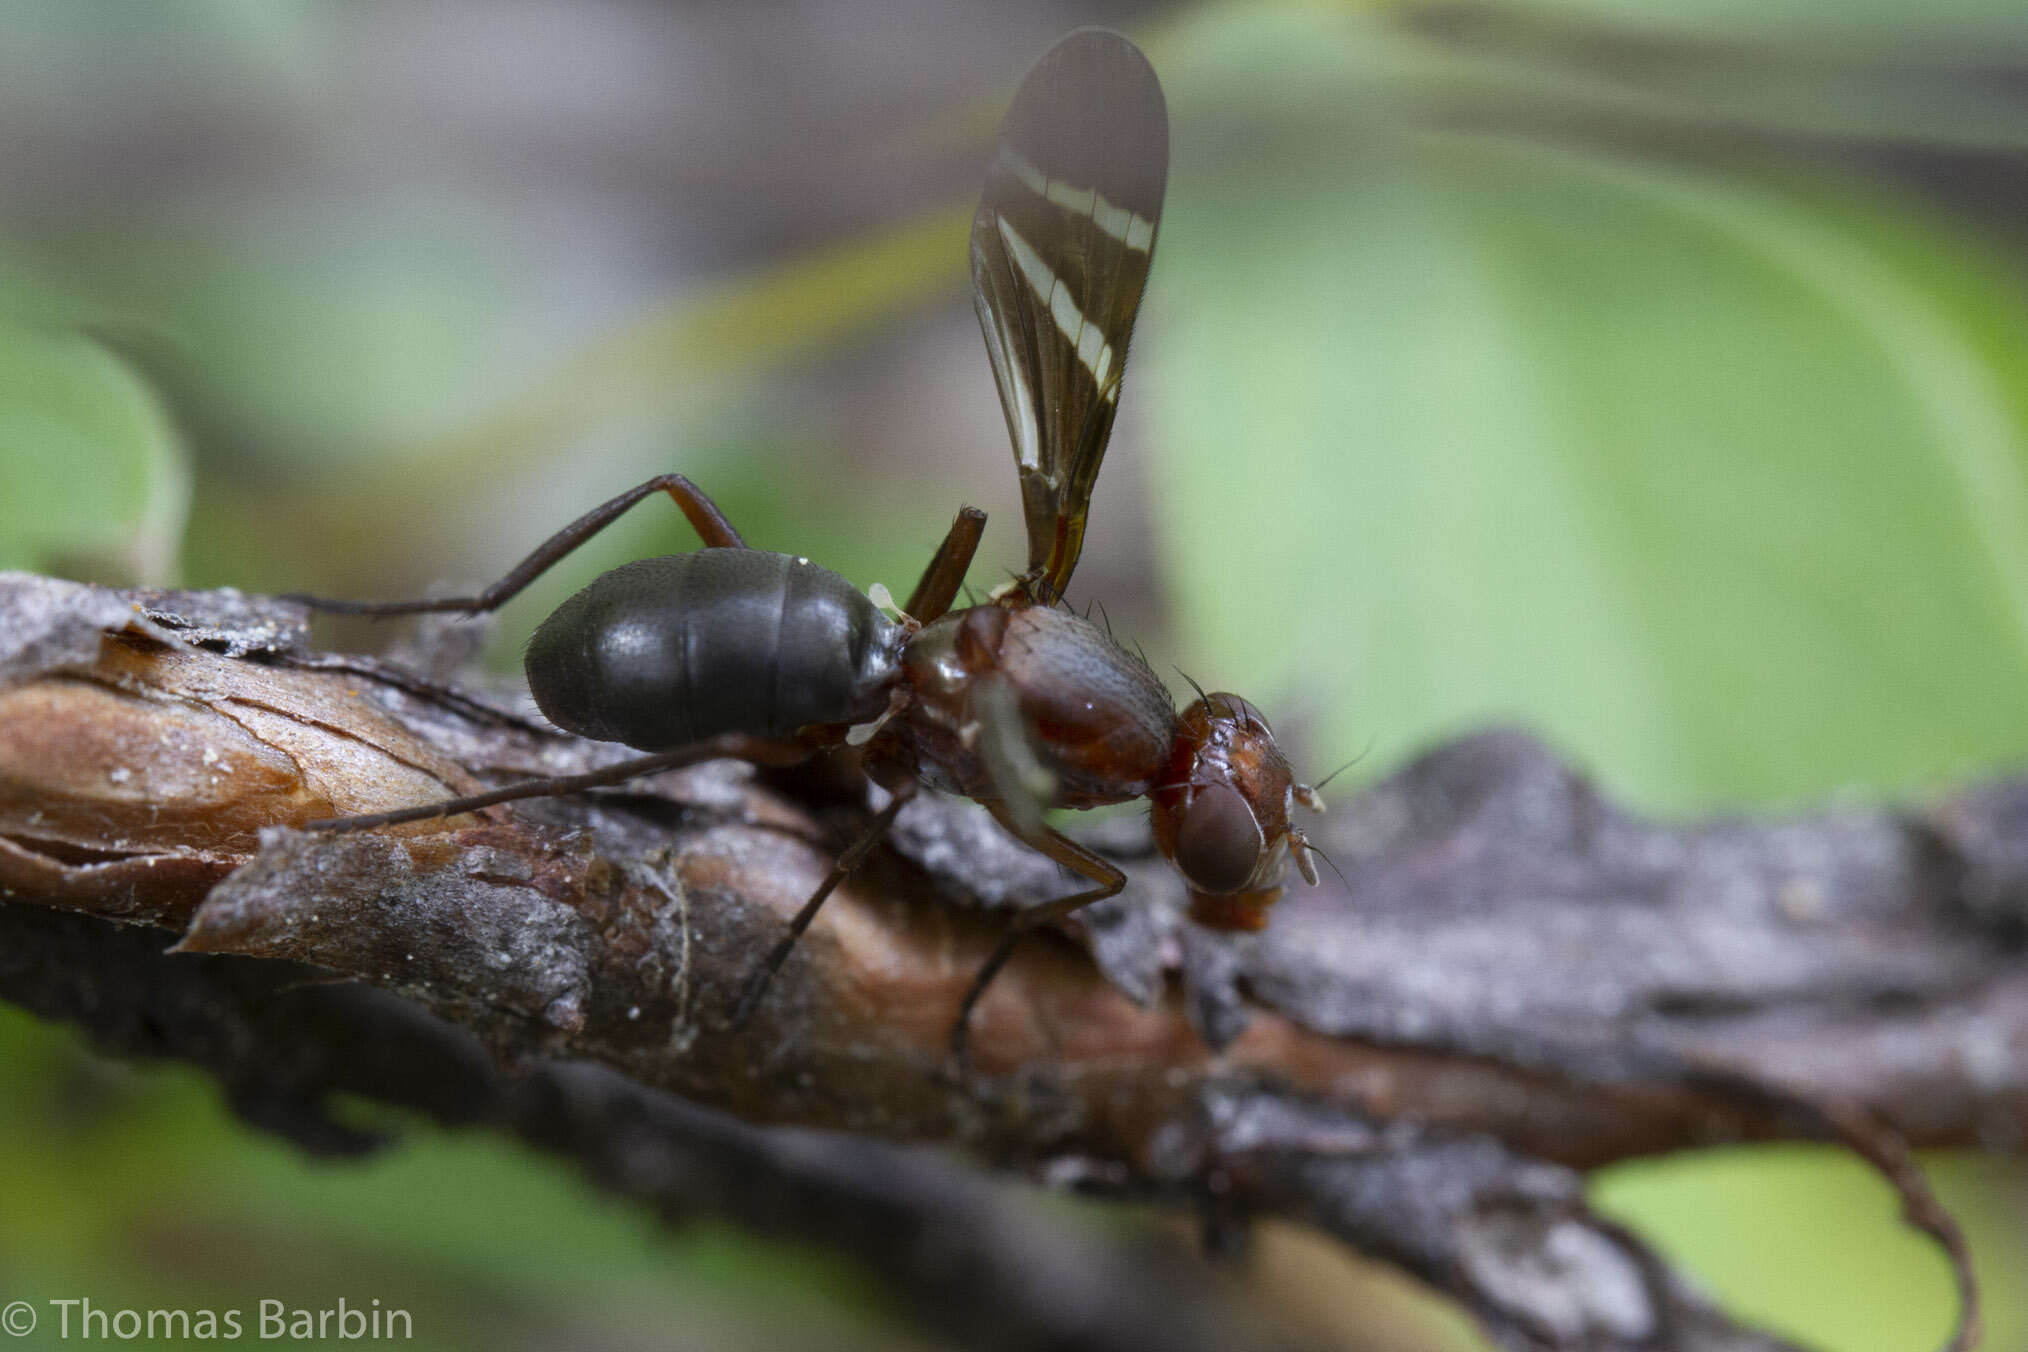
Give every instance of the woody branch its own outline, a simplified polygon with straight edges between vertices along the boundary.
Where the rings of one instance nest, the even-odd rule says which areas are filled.
[[[953,1144],[991,1166],[1199,1208],[1226,1231],[1253,1214],[1293,1217],[1403,1266],[1463,1302],[1505,1347],[1551,1349],[1782,1347],[1714,1310],[1641,1242],[1584,1207],[1582,1171],[1617,1160],[1728,1140],[1837,1136],[1883,1165],[1924,1227],[1953,1247],[1957,1236],[1898,1153],[1898,1142],[2017,1149],[2028,1120],[2028,982],[2013,946],[2028,885],[2028,781],[1970,787],[1918,811],[1852,805],[1783,817],[1656,824],[1619,809],[1532,739],[1495,731],[1443,746],[1332,812],[1316,835],[1345,876],[1294,894],[1262,936],[1210,936],[1182,919],[1182,898],[1126,827],[1104,843],[1134,881],[1076,930],[1024,948],[980,1005],[973,1031],[974,1075],[946,1074],[943,1048],[960,997],[1011,906],[1050,897],[1063,882],[966,803],[918,800],[881,853],[837,895],[747,1026],[726,1019],[747,975],[868,812],[853,777],[715,763],[601,794],[359,836],[319,837],[291,825],[472,790],[499,779],[591,769],[615,750],[560,736],[512,709],[400,668],[313,651],[295,609],[235,593],[135,595],[0,573],[0,995],[84,1026],[115,1052],[182,1057],[211,1067],[246,1117],[321,1150],[362,1147],[321,1107],[338,1090],[408,1103],[447,1121],[489,1120],[587,1164],[608,1187],[843,1244],[842,1215],[880,1205],[899,1232],[968,1235],[962,1264],[903,1243],[871,1260],[931,1319],[1081,1320],[1110,1346],[1208,1346],[1247,1318],[1199,1293],[1148,1325],[1133,1294],[1174,1274],[1156,1259],[1098,1258],[1117,1279],[1076,1309],[1032,1299],[1035,1251],[1005,1198],[893,1143]],[[743,1191],[696,1165],[728,1153],[784,1182]],[[823,1143],[747,1126],[830,1129]]]

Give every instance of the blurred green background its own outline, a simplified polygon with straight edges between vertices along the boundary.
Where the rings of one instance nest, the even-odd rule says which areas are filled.
[[[489,580],[569,516],[656,471],[680,467],[712,492],[749,537],[904,591],[961,500],[993,514],[979,584],[1020,563],[1019,511],[1001,417],[964,289],[963,240],[993,124],[1025,65],[1075,23],[1110,22],[1144,42],[1169,92],[1175,154],[1158,260],[1074,599],[1096,598],[1155,655],[1270,707],[1315,770],[1371,747],[1355,774],[1378,774],[1438,736],[1491,719],[1525,720],[1651,811],[1776,807],[1845,792],[1902,799],[2028,758],[2028,25],[2019,0],[1594,0],[1333,4],[663,3],[14,0],[0,19],[0,563],[85,577],[388,597]],[[0,1296],[136,1305],[380,1299],[416,1311],[419,1348],[909,1344],[849,1264],[703,1226],[672,1234],[516,1150],[418,1127],[404,1148],[366,1165],[313,1165],[233,1124],[198,1077],[96,1063],[60,1029],[0,1016]],[[1932,1347],[1948,1324],[1948,1279],[1861,1167],[1831,1151],[1775,1149],[1685,1157],[1606,1173],[1596,1199],[1658,1240],[1736,1312],[1849,1352]],[[1264,1304],[1353,1348],[1469,1348],[1463,1323],[1393,1280],[1276,1233],[1252,1276]],[[1946,1157],[1930,1167],[1973,1232],[1990,1298],[1988,1347],[2028,1350],[2027,1176],[2016,1165]],[[650,504],[508,610],[494,638],[502,664],[550,605],[619,559],[690,546],[675,514]]]

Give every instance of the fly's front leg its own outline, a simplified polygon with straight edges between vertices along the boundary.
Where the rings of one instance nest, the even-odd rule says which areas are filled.
[[[505,576],[475,596],[391,602],[352,602],[297,594],[284,597],[320,611],[381,617],[432,612],[487,613],[506,603],[567,555],[593,537],[640,500],[657,492],[665,492],[676,502],[706,547],[744,548],[746,543],[712,500],[682,474],[659,475],[598,506],[552,536]]]
[[[1062,919],[1089,904],[1118,894],[1125,887],[1127,875],[1107,860],[1048,826],[1029,829],[999,802],[984,803],[1000,823],[1028,845],[1094,882],[1096,886],[1020,912],[1004,933],[993,952],[975,976],[964,997],[951,1036],[951,1053],[961,1072],[966,1064],[969,1019],[981,995],[1009,958],[1018,941],[1030,931]]]
[[[813,749],[800,743],[765,740],[735,733],[722,735],[668,751],[622,761],[598,770],[573,776],[549,777],[518,782],[487,792],[385,812],[306,822],[305,830],[343,833],[461,814],[497,804],[534,797],[553,796],[620,783],[639,776],[716,759],[742,759],[756,764],[785,765],[798,763],[813,754]]]

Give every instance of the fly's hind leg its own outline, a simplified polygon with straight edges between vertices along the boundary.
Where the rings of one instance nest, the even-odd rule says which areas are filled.
[[[770,951],[747,985],[734,1012],[732,1025],[736,1030],[750,1019],[777,973],[830,894],[860,865],[889,828],[902,809],[917,793],[915,781],[903,781],[893,792],[889,802],[876,816],[865,832],[841,854],[833,868],[791,921],[787,931]]]
[[[593,537],[640,500],[657,492],[665,492],[676,502],[706,547],[745,548],[744,540],[712,500],[682,474],[659,475],[598,506],[552,536],[501,579],[474,596],[390,602],[356,602],[296,594],[284,597],[320,611],[378,617],[438,612],[488,613],[506,603],[566,556]]]
[[[1048,826],[1030,827],[1001,803],[988,801],[985,805],[1002,825],[1031,847],[1091,880],[1096,886],[1020,912],[1006,930],[989,958],[977,973],[965,995],[951,1033],[951,1054],[961,1073],[966,1065],[969,1019],[981,995],[1006,962],[1022,937],[1031,931],[1064,918],[1090,904],[1116,895],[1126,887],[1127,875],[1112,863]]]
[[[623,761],[585,774],[522,781],[481,793],[385,812],[311,821],[303,829],[336,834],[461,814],[497,804],[529,798],[561,795],[620,783],[639,776],[716,759],[742,759],[756,764],[785,765],[798,763],[813,754],[811,748],[795,742],[772,741],[735,733],[722,735],[679,748]]]

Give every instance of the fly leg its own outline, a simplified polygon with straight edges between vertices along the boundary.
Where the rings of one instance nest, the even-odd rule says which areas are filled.
[[[501,579],[474,596],[390,602],[361,602],[296,595],[284,597],[320,611],[380,617],[433,612],[487,613],[506,603],[568,554],[597,534],[640,500],[657,492],[665,492],[676,502],[706,547],[744,548],[746,543],[713,501],[682,474],[659,475],[598,506],[556,533]]]
[[[332,833],[342,833],[460,814],[501,803],[534,797],[558,795],[620,783],[639,776],[714,759],[737,758],[764,765],[792,765],[810,757],[814,749],[798,743],[767,740],[730,732],[672,750],[622,761],[598,770],[572,776],[551,777],[522,781],[486,792],[397,810],[307,822],[304,829]]]
[[[998,801],[984,803],[1000,823],[1028,845],[1094,882],[1094,887],[1020,912],[1008,927],[990,957],[975,976],[964,997],[951,1034],[950,1051],[961,1073],[966,1064],[969,1018],[984,990],[1005,964],[1019,940],[1030,931],[1055,922],[1092,903],[1118,894],[1125,886],[1128,876],[1112,863],[1046,825],[1030,828]]]
[[[966,506],[961,508],[953,524],[918,583],[905,608],[905,614],[926,625],[943,616],[955,598],[980,542],[987,516],[979,509]]]
[[[901,783],[893,792],[889,802],[874,819],[867,829],[838,859],[834,867],[790,922],[787,933],[775,944],[749,982],[734,1012],[732,1025],[735,1029],[744,1025],[756,1009],[775,976],[832,891],[856,870],[889,828],[903,807],[917,792],[916,782],[909,780]]]

